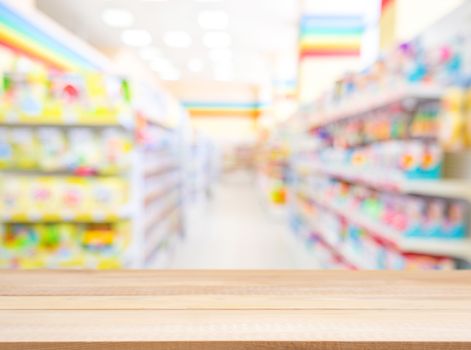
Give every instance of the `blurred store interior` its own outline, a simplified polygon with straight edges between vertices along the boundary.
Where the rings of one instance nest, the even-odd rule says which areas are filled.
[[[433,270],[471,268],[471,0],[6,0],[0,1],[0,269],[73,268],[109,269],[132,268],[191,268]]]

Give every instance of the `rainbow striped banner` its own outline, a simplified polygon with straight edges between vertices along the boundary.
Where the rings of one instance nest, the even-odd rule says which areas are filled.
[[[96,70],[100,68],[64,43],[59,41],[34,24],[27,18],[2,2],[0,0],[0,45],[4,46],[14,51],[40,61],[51,67],[62,71],[81,70]]]
[[[311,57],[334,56],[356,56],[360,54],[362,36],[365,28],[362,16],[325,16],[313,15],[311,16],[303,16],[301,20],[299,46],[300,44],[300,58]]]
[[[263,111],[267,106],[266,104],[254,102],[219,102],[197,101],[184,101],[183,105],[188,111],[192,117],[221,117],[234,116],[258,118]]]

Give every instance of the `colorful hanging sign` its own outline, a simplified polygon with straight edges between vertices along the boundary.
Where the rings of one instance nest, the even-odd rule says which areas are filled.
[[[266,105],[261,103],[254,103],[250,102],[246,103],[242,102],[215,102],[187,101],[182,103],[192,117],[225,117],[230,116],[247,117],[251,117],[255,118],[260,116],[262,112],[266,107]]]
[[[14,51],[40,61],[53,68],[64,71],[79,70],[95,70],[100,69],[95,64],[74,50],[58,40],[42,29],[31,22],[31,20],[0,1],[0,45],[7,47]]]
[[[345,16],[341,15],[337,16],[329,15],[306,15],[301,18],[300,39],[300,58],[311,57],[334,56],[356,56],[360,54],[362,36],[365,28],[362,16]]]
[[[383,51],[386,51],[391,48],[394,44],[396,40],[396,0],[382,0],[381,5],[381,15],[379,24],[380,32],[380,46]]]
[[[395,1],[396,0],[381,0],[381,12],[384,12],[389,7],[393,5],[394,5]]]

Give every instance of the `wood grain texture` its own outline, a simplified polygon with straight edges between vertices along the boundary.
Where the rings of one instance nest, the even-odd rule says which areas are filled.
[[[450,272],[345,272],[323,271],[184,271],[180,270],[148,271],[0,271],[0,350],[102,349],[107,350],[150,349],[340,349],[471,349],[471,273],[462,271]]]

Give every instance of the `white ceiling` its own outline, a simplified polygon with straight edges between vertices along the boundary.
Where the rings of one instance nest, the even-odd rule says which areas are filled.
[[[203,10],[223,10],[228,14],[229,20],[227,31],[232,39],[231,49],[233,53],[232,65],[234,81],[257,82],[273,79],[276,74],[274,70],[280,60],[294,62],[296,57],[299,8],[298,0],[147,0],[35,0],[39,9],[82,38],[98,48],[113,49],[123,46],[120,37],[122,29],[109,27],[102,21],[102,12],[107,8],[125,8],[133,13],[135,21],[131,28],[147,30],[152,36],[152,46],[157,47],[163,56],[172,62],[185,79],[206,79],[215,77],[215,64],[208,58],[209,50],[203,44],[203,37],[206,31],[199,26],[196,16]],[[193,40],[189,48],[173,48],[165,45],[163,40],[164,32],[176,30],[188,32]],[[201,72],[191,72],[188,68],[189,61],[195,58],[202,61],[205,66]],[[295,73],[295,69],[285,69]],[[286,76],[285,79],[294,78]]]

